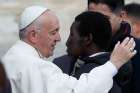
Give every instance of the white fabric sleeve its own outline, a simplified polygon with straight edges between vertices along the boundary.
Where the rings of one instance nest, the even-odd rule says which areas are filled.
[[[113,84],[113,77],[117,72],[117,70],[115,66],[109,61],[108,62],[101,66],[97,67],[90,71],[90,73],[86,73],[81,75],[80,79],[78,80],[75,78],[62,73],[63,72],[59,69],[55,69],[53,71],[51,66],[49,71],[44,69],[43,72],[42,72],[45,84],[47,84],[47,92],[50,93],[108,93],[108,92],[111,88]],[[49,73],[49,75],[45,74],[48,73]]]
[[[12,93],[46,93],[48,92],[45,92],[44,87],[43,81],[41,75],[41,74],[38,69],[37,69],[33,67],[28,68],[30,69],[26,69],[19,73],[18,74],[16,78],[11,79],[13,84],[12,87]]]
[[[112,88],[113,82],[113,77],[117,72],[117,70],[115,66],[109,61],[107,62],[103,65],[95,68],[92,70],[91,70],[89,74],[85,73],[86,74],[82,74],[76,87],[75,90],[76,93],[108,93],[111,88]]]

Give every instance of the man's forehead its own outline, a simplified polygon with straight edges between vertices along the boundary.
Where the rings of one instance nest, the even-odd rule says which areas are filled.
[[[112,13],[110,8],[105,4],[101,3],[97,4],[93,4],[89,5],[89,11],[99,12],[110,18],[110,16],[114,13]]]
[[[90,4],[89,5],[89,10],[93,11],[102,12],[102,11],[107,12],[111,12],[111,9],[105,4],[101,3],[95,4],[96,3],[92,3]]]

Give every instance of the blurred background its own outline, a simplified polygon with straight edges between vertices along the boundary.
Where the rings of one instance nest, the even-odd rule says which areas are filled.
[[[73,21],[75,16],[81,12],[85,10],[86,10],[87,4],[87,0],[0,0],[0,59],[4,54],[18,39],[18,18],[20,14],[23,10],[24,8],[28,6],[37,4],[41,5],[45,5],[46,6],[56,13],[56,14],[60,20],[60,24],[61,28],[60,27],[61,42],[57,44],[56,48],[54,52],[54,55],[48,59],[46,59],[51,61],[54,57],[56,57],[60,56],[66,53],[66,48],[65,43],[68,37],[69,33],[70,26]],[[126,0],[125,4],[126,3],[129,3],[134,1],[139,2],[140,2],[139,0]]]

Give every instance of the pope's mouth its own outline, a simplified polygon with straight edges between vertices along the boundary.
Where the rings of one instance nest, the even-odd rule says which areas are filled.
[[[52,46],[52,50],[54,50],[56,46],[56,44],[53,44]]]
[[[55,46],[51,46],[53,47],[50,49],[54,50],[55,48]]]

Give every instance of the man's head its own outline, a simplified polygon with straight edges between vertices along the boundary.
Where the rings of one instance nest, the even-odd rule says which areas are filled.
[[[59,32],[59,23],[58,19],[53,12],[44,7],[40,6],[32,6],[27,8],[26,8],[22,14],[20,20],[20,30],[19,35],[20,39],[26,42],[32,46],[40,52],[43,57],[48,57],[52,55],[53,53],[53,51],[57,42],[60,41],[60,36],[58,30]]]
[[[101,5],[105,7],[103,8],[107,11],[110,11],[115,13],[121,11],[124,6],[124,0],[88,0],[88,10],[94,10],[95,9],[96,11],[96,5],[98,5],[103,4]],[[98,6],[97,8],[99,8]],[[92,6],[92,4],[93,4],[93,5]],[[95,6],[94,7],[94,5],[95,5]],[[101,6],[101,8],[102,8],[102,7]]]
[[[131,35],[135,37],[136,38],[140,38],[140,11],[139,13],[140,9],[140,4],[135,3],[131,3],[131,4],[126,5],[124,9],[124,10],[126,13],[126,14],[125,18],[130,21],[131,25],[132,23],[132,28]]]
[[[112,30],[113,34],[112,32],[113,35],[116,33],[120,26],[121,19],[120,15],[121,17],[121,10],[123,9],[124,5],[124,0],[88,0],[88,10],[91,11],[95,11],[100,12],[109,17],[110,19],[110,21],[112,26]]]
[[[109,20],[107,19],[109,18],[104,15],[97,12],[95,12],[87,11],[82,13],[75,18],[75,20],[72,25],[70,30],[70,34],[66,44],[67,46],[67,50],[68,54],[78,57],[81,56],[88,56],[94,53],[106,50],[110,42],[111,36],[111,26]]]

